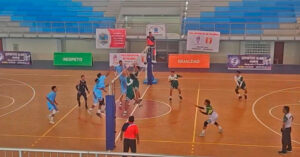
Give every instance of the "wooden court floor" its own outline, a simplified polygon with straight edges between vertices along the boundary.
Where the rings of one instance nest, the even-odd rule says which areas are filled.
[[[180,81],[184,99],[180,102],[175,90],[172,103],[168,101],[169,85],[167,79],[168,73],[154,73],[159,83],[150,87],[142,85],[140,89],[144,99],[141,107],[131,105],[129,112],[137,117],[136,122],[140,130],[141,142],[138,147],[138,152],[145,153],[173,154],[188,156],[244,157],[276,157],[281,145],[280,129],[282,115],[281,111],[282,105],[291,105],[291,111],[295,118],[292,131],[293,147],[293,152],[284,156],[291,157],[300,157],[300,75],[244,74],[249,93],[248,100],[238,101],[234,91],[235,84],[233,80],[233,74],[210,73],[193,73],[179,72],[183,77]],[[77,107],[75,86],[82,73],[87,76],[88,87],[92,90],[94,80],[98,71],[60,70],[30,70],[0,69],[0,147],[40,148],[57,149],[88,150],[105,151],[105,118],[99,119],[95,114],[89,115],[83,107]],[[209,126],[205,137],[198,137],[206,117],[196,110],[194,105],[201,104],[207,98],[211,100],[214,109],[219,115],[219,122],[224,128],[224,133],[219,135],[215,126]],[[60,104],[58,107],[60,111],[55,118],[56,123],[50,126],[47,118],[48,112],[45,97],[52,85],[58,86],[57,100]],[[118,110],[117,127],[117,134],[126,119],[122,118]],[[122,151],[121,141],[117,140],[116,151]],[[114,78],[112,74],[107,80]],[[89,98],[89,106],[93,99]],[[120,95],[116,93],[116,99]],[[143,74],[140,79],[142,82]]]

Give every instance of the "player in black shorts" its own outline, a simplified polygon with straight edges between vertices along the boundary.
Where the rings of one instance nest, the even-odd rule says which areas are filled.
[[[244,90],[244,98],[247,99],[247,91],[246,84],[244,80],[243,76],[241,76],[240,71],[237,71],[236,76],[235,74],[234,79],[237,85],[235,89],[236,94],[237,94],[239,99],[242,99],[242,97],[240,93],[239,92],[240,89]]]
[[[80,99],[82,95],[84,97],[85,105],[86,109],[88,109],[87,101],[87,97],[86,90],[89,94],[89,91],[85,80],[85,76],[83,75],[81,75],[81,79],[79,83],[79,84],[76,85],[77,95],[78,106],[80,107],[81,105]]]

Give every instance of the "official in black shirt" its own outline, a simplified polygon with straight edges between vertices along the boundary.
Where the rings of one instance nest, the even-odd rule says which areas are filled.
[[[85,76],[83,75],[81,75],[81,79],[79,83],[79,84],[76,85],[77,95],[78,106],[80,107],[81,105],[80,99],[82,95],[83,96],[85,101],[85,105],[86,109],[88,109],[87,102],[87,97],[86,90],[89,94],[89,91],[85,80]]]

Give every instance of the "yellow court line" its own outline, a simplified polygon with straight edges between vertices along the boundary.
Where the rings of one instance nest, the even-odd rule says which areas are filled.
[[[193,137],[192,142],[194,143],[195,142],[196,134],[197,120],[197,113],[198,115],[197,107],[195,107],[195,111],[194,124]],[[198,89],[197,96],[196,105],[200,104],[199,103],[200,89],[199,87]]]
[[[76,109],[78,105],[76,105],[68,112],[60,119],[51,127],[42,134],[38,139],[39,140],[37,140],[31,145],[34,146],[39,142],[37,141],[39,141],[44,137],[50,132],[61,122],[69,115]]]

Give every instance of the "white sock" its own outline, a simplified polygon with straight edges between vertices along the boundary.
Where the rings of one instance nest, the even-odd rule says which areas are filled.
[[[218,128],[220,130],[223,128],[219,125]]]
[[[100,113],[102,111],[99,109],[98,108],[97,113]]]
[[[206,131],[204,130],[203,129],[201,133],[204,134],[205,134]]]

